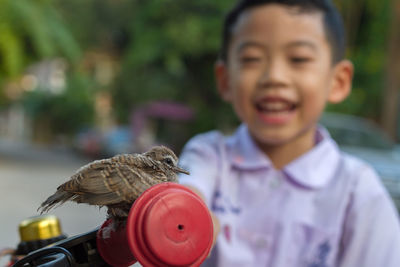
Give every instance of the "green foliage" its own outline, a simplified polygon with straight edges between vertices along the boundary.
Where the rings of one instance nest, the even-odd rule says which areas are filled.
[[[122,121],[126,120],[132,108],[142,103],[160,99],[168,99],[183,102],[195,108],[197,115],[196,125],[190,129],[194,132],[203,131],[212,128],[219,128],[225,126],[217,124],[229,124],[236,119],[228,106],[222,104],[215,90],[213,74],[213,67],[217,57],[220,41],[220,34],[223,15],[232,1],[213,1],[157,0],[151,1],[136,1],[136,7],[130,15],[129,31],[130,43],[123,52],[121,73],[117,78],[113,92],[115,103],[119,103],[116,112]]]
[[[61,57],[67,60],[73,70],[80,59],[81,49],[54,7],[52,1],[42,0],[0,0],[0,88],[10,80],[18,81],[21,75],[29,65],[48,58]],[[40,88],[36,91],[26,93],[22,101],[35,122],[45,119],[49,120],[53,133],[71,134],[84,124],[91,123],[93,115],[92,98],[78,77],[73,77],[68,81],[68,87],[64,94],[52,96],[46,88]],[[0,105],[5,106],[10,102],[4,94],[4,90],[0,92]]]
[[[378,119],[380,115],[382,103],[384,80],[385,69],[387,57],[387,37],[389,32],[390,10],[390,0],[369,0],[361,2],[338,0],[339,7],[344,15],[347,29],[358,29],[350,34],[348,55],[355,65],[355,72],[353,84],[353,91],[349,98],[341,104],[327,107],[330,110],[353,114],[371,118]],[[355,13],[357,13],[358,20],[354,20]]]
[[[91,82],[85,78],[77,74],[75,74],[70,77],[68,86],[62,94],[51,94],[43,88],[32,92],[26,93],[22,101],[25,108],[32,117],[35,123],[36,122],[44,118],[49,122],[51,133],[58,134],[71,135],[75,133],[83,127],[90,126],[93,122],[94,117],[93,98],[92,96],[93,86]]]
[[[204,0],[198,1],[171,0],[0,0],[0,84],[8,78],[20,74],[29,63],[45,58],[59,56],[67,58],[73,71],[78,71],[76,63],[80,61],[80,49],[108,53],[121,61],[113,83],[100,89],[109,90],[113,96],[114,110],[119,122],[127,122],[132,110],[144,103],[157,100],[171,100],[186,103],[195,109],[197,119],[189,128],[192,134],[214,128],[227,129],[238,122],[229,106],[222,103],[215,90],[213,68],[219,50],[223,15],[233,3],[231,0]],[[327,107],[332,110],[377,118],[380,112],[385,64],[390,4],[390,0],[369,0],[359,1],[335,0],[344,16],[349,40],[348,56],[355,64],[355,73],[353,94],[343,104]],[[37,92],[26,95],[25,103],[36,117],[51,114],[55,132],[70,132],[91,121],[93,117],[92,94],[95,89],[89,73],[82,73],[68,81],[68,89],[63,95],[55,96]],[[78,122],[71,122],[71,118],[78,118]]]
[[[78,45],[61,20],[58,16],[56,11],[49,1],[29,0],[0,0],[0,75],[3,83],[8,79],[12,79],[20,75],[29,64],[44,58],[63,56],[72,62],[76,62],[79,58],[80,54],[80,50]]]
[[[130,14],[129,43],[122,52],[122,70],[116,81],[113,93],[119,117],[124,121],[134,105],[156,99],[171,99],[185,102],[196,109],[198,117],[194,131],[201,131],[211,128],[224,128],[237,122],[229,107],[222,103],[216,94],[213,76],[213,66],[219,49],[222,19],[224,14],[232,4],[232,1],[147,0],[149,1],[135,1],[135,7]],[[375,118],[380,115],[385,58],[386,38],[388,31],[389,0],[371,0],[358,2],[337,0],[344,16],[349,35],[348,57],[355,63],[355,72],[353,93],[343,104],[327,107],[331,110]],[[366,104],[369,108],[365,109]]]
[[[126,31],[133,14],[137,1],[127,0],[120,0],[116,1],[110,0],[59,0],[53,0],[54,7],[58,12],[68,23],[68,29],[72,32],[74,37],[78,40],[80,45],[86,50],[97,49],[106,49],[111,53],[119,53],[119,50],[126,42],[125,38],[129,38]]]

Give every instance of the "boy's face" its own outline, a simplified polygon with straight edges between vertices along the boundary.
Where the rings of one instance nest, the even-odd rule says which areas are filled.
[[[248,125],[249,130],[258,143],[262,145],[282,145],[303,135],[313,138],[315,126],[324,108],[327,101],[339,102],[345,98],[349,92],[352,72],[351,63],[343,61],[333,66],[330,46],[327,40],[323,24],[323,15],[317,12],[307,13],[300,13],[281,5],[273,4],[267,4],[247,10],[240,16],[235,26],[230,44],[227,63],[217,63],[216,72],[219,91],[223,99],[231,103],[239,118]]]

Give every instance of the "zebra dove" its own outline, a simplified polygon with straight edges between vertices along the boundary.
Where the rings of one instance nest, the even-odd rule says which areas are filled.
[[[97,160],[82,167],[66,182],[58,187],[56,192],[45,200],[38,209],[42,213],[62,204],[67,201],[73,201],[79,203],[86,203],[91,205],[106,206],[108,217],[113,219],[118,222],[123,222],[128,215],[132,204],[141,193],[153,185],[164,182],[178,182],[177,173],[190,174],[178,166],[178,158],[173,151],[166,147],[162,146],[156,146],[146,153],[140,154],[129,154],[117,155],[108,159]]]

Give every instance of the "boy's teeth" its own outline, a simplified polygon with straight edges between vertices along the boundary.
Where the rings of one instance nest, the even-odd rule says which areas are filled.
[[[288,110],[292,107],[291,106],[289,103],[281,102],[264,102],[258,105],[258,107],[264,111],[283,111]]]

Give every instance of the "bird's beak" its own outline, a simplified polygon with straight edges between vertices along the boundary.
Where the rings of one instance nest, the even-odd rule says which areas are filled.
[[[191,174],[187,171],[177,166],[178,167],[175,167],[173,168],[176,173],[182,173],[188,175],[189,175]]]

